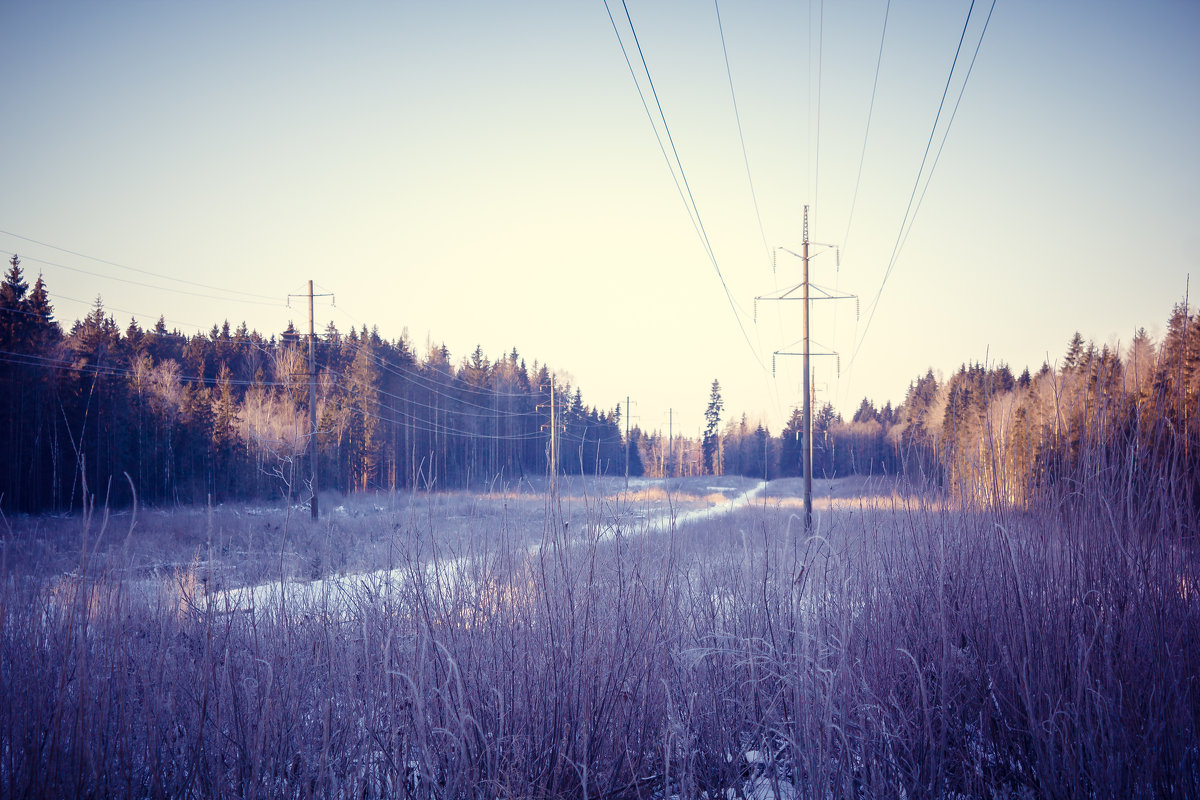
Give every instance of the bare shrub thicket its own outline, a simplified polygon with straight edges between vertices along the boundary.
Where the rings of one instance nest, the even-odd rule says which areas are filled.
[[[352,582],[324,581],[316,592],[284,579],[255,592],[221,592],[204,584],[199,567],[178,570],[152,588],[81,556],[67,577],[34,577],[5,568],[0,604],[0,793],[4,797],[408,797],[431,798],[878,797],[1200,797],[1200,701],[1200,568],[1192,540],[1152,533],[1128,514],[1115,514],[1083,475],[1064,496],[1029,511],[937,505],[893,496],[822,511],[814,536],[778,500],[674,529],[622,525],[600,497],[580,504],[584,516],[569,518],[555,498],[546,498],[531,548],[527,519],[466,511],[470,535],[440,536],[441,514],[386,536],[393,569]]]

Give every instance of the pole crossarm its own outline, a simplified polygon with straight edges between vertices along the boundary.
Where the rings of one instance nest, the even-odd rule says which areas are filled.
[[[809,291],[806,296],[797,296],[793,294],[804,289],[806,284],[802,283],[771,294],[754,297],[754,320],[757,321],[757,305],[759,301],[805,301],[809,302],[821,300],[854,300],[856,305],[856,320],[859,316],[860,298],[855,294],[838,294],[834,291],[811,283],[807,284]],[[811,292],[819,292],[815,297]]]
[[[825,243],[813,242],[808,242],[810,247],[816,246],[833,249],[840,254],[839,245]],[[795,252],[784,246],[777,246],[776,249],[784,252],[797,258],[804,259],[803,255]],[[812,261],[823,253],[817,253],[808,255],[808,260]]]
[[[799,351],[801,352],[785,351],[781,350],[772,352],[772,376],[775,377],[776,358],[779,356],[802,356],[807,358],[815,356],[832,357],[836,358],[836,373],[840,378],[840,353],[835,351],[825,352]]]
[[[307,293],[302,293],[298,294],[294,293],[289,293],[287,297],[289,308],[290,306],[290,299],[294,297],[299,298],[308,298],[311,296]],[[312,298],[327,297],[335,298],[335,293],[317,293],[311,295]]]
[[[788,351],[774,351],[772,356],[801,356],[805,355],[803,351],[798,352]],[[829,356],[840,357],[840,353],[832,351],[830,352],[817,352],[809,351],[807,355],[811,356]]]
[[[814,290],[822,293],[821,296],[810,296],[809,301],[826,300],[859,299],[856,294],[834,294],[830,291],[814,284],[810,284],[810,291]],[[783,290],[782,294],[775,296],[770,295],[756,296],[753,300],[760,301],[792,300],[797,301],[803,300],[803,297],[792,296],[792,293],[802,289],[802,284]]]

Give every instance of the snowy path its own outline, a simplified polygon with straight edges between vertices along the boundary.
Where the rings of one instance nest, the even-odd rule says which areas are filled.
[[[766,481],[760,481],[755,487],[723,503],[700,509],[694,509],[674,516],[674,521],[677,526],[730,513],[735,510],[745,507],[754,499],[765,490],[768,485]],[[670,522],[671,514],[661,514],[648,521],[647,528],[660,527]]]
[[[405,584],[412,573],[412,567],[376,570],[372,572],[326,578],[306,582],[291,580],[286,582],[274,581],[257,585],[225,590],[212,595],[217,610],[245,610],[275,606],[285,594],[288,600],[302,607],[316,603],[328,609],[346,612],[350,604],[362,598],[376,597],[384,590]],[[669,512],[658,514],[636,525],[632,533],[645,535],[665,532],[674,523],[676,528],[690,523],[725,515],[748,505],[767,488],[767,481],[760,481],[756,486],[722,503],[677,514]],[[466,557],[458,557],[428,564],[424,567],[432,581],[436,577],[442,581],[464,573]],[[536,553],[539,545],[535,544],[529,547],[530,554]]]

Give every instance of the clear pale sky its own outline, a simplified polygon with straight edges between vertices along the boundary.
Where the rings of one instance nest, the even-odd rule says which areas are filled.
[[[939,160],[887,282],[883,283],[971,3],[895,1],[891,7],[854,213],[850,217],[887,2],[728,2],[719,8],[762,230],[749,187],[713,3],[629,0],[628,6],[697,208],[749,343],[675,187],[602,2],[290,3],[10,2],[1,4],[0,251],[20,254],[31,279],[43,271],[63,326],[84,315],[98,294],[123,329],[132,316],[191,332],[228,319],[270,334],[307,321],[304,304],[284,305],[310,278],[337,300],[317,306],[318,327],[375,325],[390,340],[406,329],[421,354],[428,338],[447,344],[456,362],[480,344],[491,358],[513,349],[570,373],[589,403],[611,409],[630,395],[636,423],[665,430],[672,407],[677,432],[697,432],[713,378],[721,380],[728,413],[764,418],[775,433],[800,397],[800,359],[771,353],[799,349],[799,303],[760,304],[756,323],[753,298],[799,282],[800,262],[781,253],[773,273],[768,248],[800,249],[802,206],[812,206],[811,239],[843,245],[839,267],[831,251],[811,261],[813,282],[862,297],[859,321],[853,301],[815,304],[812,321],[813,348],[842,354],[814,359],[817,398],[851,415],[863,396],[899,403],[910,381],[929,368],[948,373],[967,360],[1007,361],[1016,370],[1060,357],[1074,330],[1101,343],[1127,342],[1139,324],[1157,332],[1200,261],[1200,3],[997,2]],[[923,175],[928,175],[991,4],[977,1]],[[648,89],[620,1],[609,0],[644,89]],[[154,277],[25,241],[12,234],[168,277]],[[182,283],[169,277],[253,293],[263,301]]]

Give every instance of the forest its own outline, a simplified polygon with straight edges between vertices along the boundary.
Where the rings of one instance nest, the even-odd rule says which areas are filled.
[[[309,492],[308,337],[292,327],[269,337],[227,321],[193,337],[168,328],[162,317],[151,331],[132,320],[123,331],[98,298],[92,311],[65,331],[56,318],[42,276],[30,286],[15,254],[0,289],[0,433],[7,458],[0,464],[0,509],[21,512],[78,509],[86,490],[118,506],[137,498],[152,504],[189,504],[286,497],[302,500]],[[778,436],[744,415],[722,422],[719,384],[714,380],[701,441],[623,427],[619,404],[608,410],[586,403],[581,392],[535,359],[531,367],[516,350],[490,360],[481,346],[456,363],[445,346],[429,343],[422,355],[405,336],[390,342],[368,327],[343,333],[331,323],[314,340],[319,488],[342,493],[419,487],[455,488],[546,473],[552,456],[559,473],[625,474],[654,477],[723,473],[765,478],[801,475],[802,417],[798,408]],[[1188,509],[1200,504],[1193,476],[1200,473],[1200,321],[1184,301],[1173,307],[1160,343],[1141,328],[1124,348],[1087,342],[1076,332],[1059,363],[1015,375],[1007,365],[964,364],[946,379],[930,371],[912,382],[901,405],[878,408],[866,398],[848,422],[828,403],[815,408],[812,441],[815,476],[896,475],[913,484],[1018,507],[1083,471],[1102,475],[1116,497],[1159,497],[1143,489],[1162,481]]]

